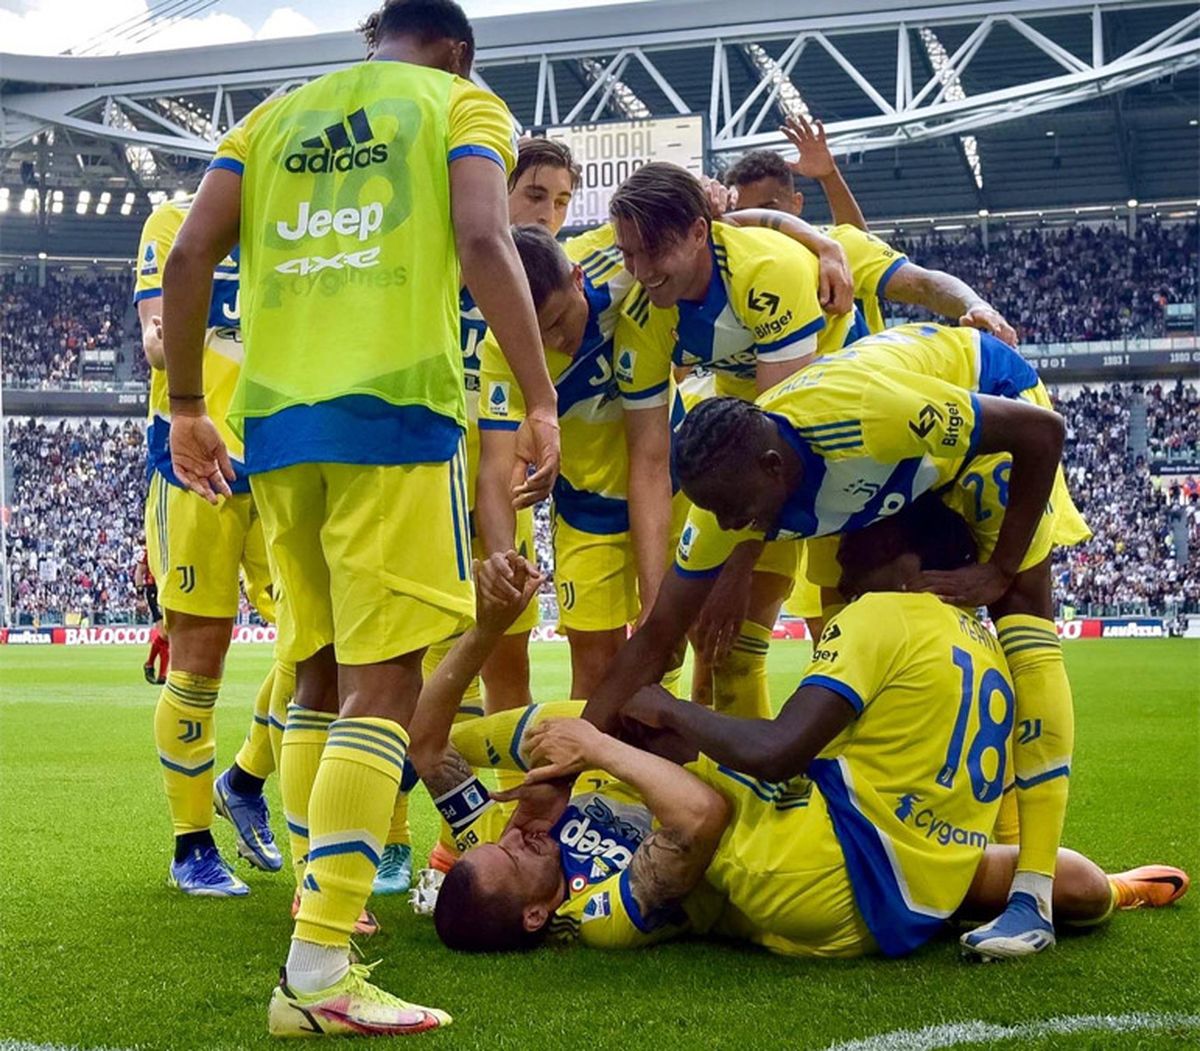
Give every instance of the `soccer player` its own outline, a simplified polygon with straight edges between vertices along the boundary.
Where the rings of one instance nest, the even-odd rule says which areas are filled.
[[[228,489],[229,455],[201,397],[201,334],[209,274],[241,233],[244,363],[230,415],[244,435],[246,461],[288,611],[279,651],[297,663],[297,692],[284,733],[284,760],[293,723],[323,738],[312,788],[302,819],[309,845],[300,907],[283,977],[270,1002],[269,1027],[274,1035],[398,1035],[428,1031],[450,1021],[443,1012],[408,1004],[369,982],[369,969],[350,960],[349,936],[366,899],[393,812],[426,648],[467,628],[474,614],[463,457],[465,401],[456,307],[460,272],[509,359],[529,410],[513,466],[515,499],[538,499],[552,486],[559,458],[556,395],[545,368],[533,308],[507,224],[506,179],[516,155],[511,115],[497,98],[467,81],[475,51],[471,25],[451,0],[389,0],[367,21],[368,59],[262,103],[221,142],[167,265],[165,335],[173,420],[171,447],[175,472],[212,501]]]
[[[520,719],[504,716],[449,730],[463,675],[500,630],[481,568],[479,623],[423,693],[413,728],[413,758],[465,843],[477,842],[440,886],[434,914],[439,936],[453,949],[491,950],[532,947],[547,937],[611,949],[640,947],[688,930],[734,936],[792,956],[906,955],[943,930],[948,919],[999,907],[1014,863],[1014,848],[987,845],[1004,787],[1010,780],[1014,695],[999,645],[974,616],[913,589],[923,569],[959,567],[974,558],[966,523],[932,497],[842,548],[849,578],[864,592],[836,616],[800,685],[778,719],[789,726],[787,748],[776,724],[725,717],[655,689],[640,696],[626,713],[652,727],[654,755],[605,735],[583,720],[547,717],[570,710],[569,703],[536,707]],[[1170,889],[1137,870],[1113,881],[1081,855],[1063,850],[1056,896],[1062,916],[1087,925],[1105,920],[1117,903],[1168,903],[1186,891],[1187,876],[1175,869]],[[496,829],[496,811],[468,762],[536,766],[506,828]],[[577,775],[575,793],[568,798],[547,781]]]
[[[765,540],[806,539],[814,581],[835,589],[841,579],[829,539],[897,512],[925,491],[935,490],[968,521],[979,546],[981,562],[952,572],[926,574],[924,586],[963,608],[988,605],[1013,675],[1019,731],[1015,751],[1016,796],[1020,818],[1020,859],[1009,906],[996,922],[968,935],[967,948],[997,956],[1039,950],[1053,944],[1051,886],[1065,808],[1073,740],[1072,701],[1053,618],[1049,565],[1053,545],[1077,543],[1090,535],[1068,495],[1059,464],[1063,430],[1033,369],[1012,349],[987,333],[929,325],[906,325],[861,340],[843,352],[828,355],[752,403],[726,398],[703,403],[690,413],[679,433],[674,462],[684,491],[694,505],[657,605],[592,698],[589,716],[605,727],[627,697],[652,677],[688,626],[729,554],[744,541],[753,551]]]
[[[139,538],[142,546],[134,571],[134,585],[138,593],[146,603],[151,620],[150,649],[143,671],[146,681],[154,685],[165,685],[169,661],[169,641],[164,632],[162,613],[157,600],[158,592],[157,584],[148,562],[148,554],[144,535]]]
[[[245,572],[247,590],[263,617],[274,620],[270,575],[259,521],[243,466],[241,445],[223,422],[242,361],[238,303],[238,255],[236,247],[218,260],[212,274],[212,294],[206,306],[203,350],[204,390],[231,449],[235,467],[229,495],[216,507],[188,490],[172,469],[168,445],[171,423],[162,340],[163,268],[193,201],[191,197],[162,203],[148,218],[142,232],[134,297],[142,327],[143,351],[151,368],[147,441],[148,493],[145,520],[148,572],[160,585],[166,632],[172,642],[171,662],[155,712],[154,732],[176,839],[169,883],[187,894],[202,896],[243,896],[250,890],[221,857],[210,832],[215,812],[229,820],[235,832],[238,853],[256,867],[272,873],[283,866],[273,835],[262,784],[274,768],[270,742],[268,705],[274,681],[274,668],[260,688],[249,733],[233,765],[214,780],[215,741],[213,716],[240,596],[239,567]]]

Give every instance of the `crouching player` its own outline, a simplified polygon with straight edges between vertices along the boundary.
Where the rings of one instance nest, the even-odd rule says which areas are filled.
[[[1009,770],[1014,693],[998,646],[975,618],[926,594],[905,592],[924,570],[954,568],[971,560],[974,547],[963,523],[937,502],[926,502],[907,517],[877,525],[859,563],[847,565],[866,592],[831,621],[814,663],[785,709],[803,729],[793,753],[780,758],[758,733],[760,780],[720,761],[720,752],[698,758],[688,734],[671,731],[671,712],[697,708],[657,691],[630,706],[660,756],[615,739],[580,719],[544,719],[570,707],[550,704],[466,725],[449,740],[458,692],[537,578],[531,572],[514,574],[524,593],[501,597],[481,573],[479,621],[424,690],[413,726],[414,761],[463,842],[479,840],[445,879],[434,912],[439,936],[451,949],[486,950],[531,947],[549,936],[604,948],[635,948],[690,930],[744,939],[784,954],[814,956],[905,955],[936,935],[955,914],[979,915],[1001,907],[1015,863],[1015,848],[987,845]],[[1165,904],[1184,893],[1187,875],[1162,866],[1110,878],[1083,856],[1062,850],[1054,902],[1061,918],[1089,925],[1105,919],[1116,905]],[[494,828],[496,809],[468,764],[499,764],[506,756],[519,765],[546,763],[530,775],[508,827]],[[803,753],[809,776],[768,779]],[[716,717],[732,739],[757,721]],[[551,780],[579,774],[569,799]]]

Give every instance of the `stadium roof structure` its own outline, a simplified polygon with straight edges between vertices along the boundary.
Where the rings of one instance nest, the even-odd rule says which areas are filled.
[[[1199,182],[1197,100],[1200,95],[1200,10],[1189,0],[924,0],[914,3],[856,0],[663,0],[642,4],[477,19],[477,79],[501,95],[523,127],[701,112],[714,168],[751,148],[785,148],[778,127],[787,113],[810,112],[822,120],[868,215],[893,217],[964,214],[1196,199]],[[362,41],[352,32],[197,49],[100,57],[0,55],[0,212],[0,252],[45,249],[91,255],[133,240],[153,196],[194,187],[218,138],[262,100],[363,57]]]

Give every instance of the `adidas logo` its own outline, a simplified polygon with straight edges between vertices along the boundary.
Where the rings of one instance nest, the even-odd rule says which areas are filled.
[[[384,162],[388,160],[388,146],[383,143],[368,145],[375,136],[364,109],[360,108],[341,121],[325,128],[322,133],[301,141],[302,150],[288,155],[284,162],[285,170],[293,174],[310,173],[346,172]]]

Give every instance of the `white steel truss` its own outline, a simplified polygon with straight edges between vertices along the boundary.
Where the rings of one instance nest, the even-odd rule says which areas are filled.
[[[708,146],[717,153],[783,145],[770,116],[801,98],[793,81],[812,54],[832,61],[862,97],[864,116],[825,123],[830,142],[838,153],[867,152],[945,136],[965,136],[976,130],[1115,93],[1200,65],[1200,9],[1172,0],[1135,4],[1127,0],[986,0],[894,6],[892,12],[868,4],[809,4],[818,14],[780,17],[780,5],[765,5],[773,14],[750,23],[732,21],[733,6],[723,3],[723,23],[702,25],[706,0],[679,7],[678,24],[636,31],[636,9],[619,23],[631,31],[614,36],[608,9],[573,12],[572,19],[588,16],[597,31],[520,44],[515,31],[491,44],[482,31],[477,80],[486,85],[493,71],[524,76],[533,99],[532,125],[590,122],[607,117],[693,112],[681,84],[678,52],[706,48]],[[306,51],[305,41],[263,42],[261,69],[244,57],[239,71],[188,73],[190,52],[159,54],[156,69],[178,73],[122,81],[119,59],[41,60],[64,70],[63,61],[110,63],[111,74],[89,87],[60,87],[46,77],[21,77],[33,60],[4,56],[0,82],[0,158],[53,127],[76,141],[109,142],[190,159],[210,156],[217,140],[262,96],[283,92],[360,57],[361,43],[349,33],[320,48],[320,62],[289,65],[279,61],[279,44],[290,46],[289,56]],[[954,89],[1001,26],[1013,32],[1045,60],[1046,72],[1024,83],[965,92]],[[1165,28],[1138,44],[1106,52],[1105,18],[1114,11],[1149,7],[1170,13]],[[891,35],[895,59],[884,84],[847,57],[854,34]],[[926,78],[920,30],[925,26],[968,30],[942,67]],[[645,97],[624,79],[635,74],[660,94],[662,102]],[[1081,19],[1090,22],[1089,55],[1077,55]],[[1074,51],[1043,21],[1073,28]],[[751,69],[759,79],[731,76],[731,57]],[[529,21],[526,36],[548,18]],[[755,0],[743,0],[747,18]]]

